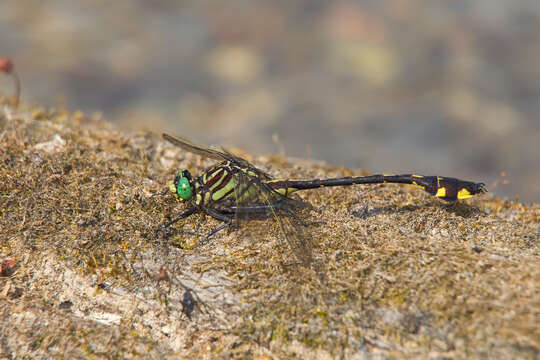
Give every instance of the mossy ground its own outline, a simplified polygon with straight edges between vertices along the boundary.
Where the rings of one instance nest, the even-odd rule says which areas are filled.
[[[158,134],[123,132],[95,117],[63,110],[23,106],[16,110],[4,100],[0,112],[0,259],[17,261],[0,279],[0,355],[9,358],[110,358],[139,357],[155,358],[196,357],[322,358],[379,356],[383,358],[537,358],[540,354],[540,206],[494,198],[489,195],[454,204],[445,204],[409,186],[388,185],[325,189],[303,192],[300,196],[314,206],[301,214],[308,221],[324,221],[304,229],[305,250],[312,253],[310,266],[301,266],[272,218],[247,220],[237,231],[222,231],[206,242],[189,232],[205,233],[218,224],[210,218],[198,227],[201,217],[197,215],[176,225],[177,231],[167,238],[152,232],[160,224],[181,212],[185,207],[163,192],[177,168],[186,168],[196,175],[212,162],[184,152],[161,140]],[[316,178],[343,176],[363,173],[307,161],[241,155],[277,177]],[[189,295],[193,295],[194,309],[190,312]]]

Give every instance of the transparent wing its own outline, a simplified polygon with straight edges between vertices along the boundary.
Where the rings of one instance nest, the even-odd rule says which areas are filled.
[[[209,158],[221,161],[225,160],[229,161],[235,165],[253,172],[254,173],[265,180],[270,180],[271,176],[256,167],[244,159],[235,156],[229,152],[224,148],[220,151],[195,144],[187,139],[163,133],[162,135],[164,139],[177,146],[185,150],[203,157]]]
[[[177,146],[185,150],[190,152],[201,156],[218,160],[224,160],[223,154],[216,150],[211,149],[197,145],[193,143],[186,139],[164,133],[162,135],[164,139]]]
[[[234,208],[235,214],[235,220],[237,223],[247,216],[260,214],[272,218],[278,225],[281,239],[285,241],[295,258],[306,267],[310,266],[312,262],[312,246],[311,237],[306,234],[307,230],[298,214],[302,210],[308,207],[309,205],[301,201],[284,196],[273,189],[257,176],[242,172],[239,172],[234,175],[238,185],[235,189],[235,193],[236,203]]]

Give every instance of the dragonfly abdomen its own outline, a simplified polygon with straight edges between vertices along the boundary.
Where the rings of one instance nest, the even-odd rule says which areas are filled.
[[[402,175],[376,175],[357,177],[348,177],[329,179],[319,179],[303,181],[287,180],[276,180],[268,181],[268,185],[281,194],[286,196],[298,190],[313,189],[322,187],[339,186],[346,186],[362,184],[397,183],[414,185],[419,187],[434,196],[450,201],[468,198],[480,193],[487,192],[483,183],[475,183],[454,178],[433,176],[426,176],[410,174],[404,174]]]

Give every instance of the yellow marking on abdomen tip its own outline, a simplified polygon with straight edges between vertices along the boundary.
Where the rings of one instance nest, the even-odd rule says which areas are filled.
[[[442,187],[440,187],[437,191],[436,195],[434,196],[439,197],[446,197],[446,188]]]
[[[465,199],[469,198],[473,196],[467,189],[463,188],[457,194],[458,199]]]

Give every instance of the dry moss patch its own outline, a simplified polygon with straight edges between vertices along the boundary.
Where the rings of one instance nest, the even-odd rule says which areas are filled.
[[[227,357],[292,358],[363,358],[372,355],[401,358],[536,358],[540,356],[540,265],[539,253],[540,207],[486,196],[455,204],[446,204],[410,187],[391,185],[325,189],[300,194],[314,206],[300,215],[308,221],[324,221],[302,230],[312,260],[308,267],[300,265],[273,218],[244,221],[239,230],[219,233],[208,242],[201,241],[202,235],[217,225],[216,221],[195,216],[179,223],[167,238],[153,232],[158,225],[180,213],[184,207],[162,191],[179,167],[199,174],[210,162],[171,146],[152,133],[124,133],[94,117],[62,110],[23,106],[16,110],[4,101],[0,111],[0,261],[6,261],[0,280],[0,354],[5,357],[125,358]],[[303,178],[343,176],[362,172],[298,160],[248,157],[251,162],[279,177]]]

